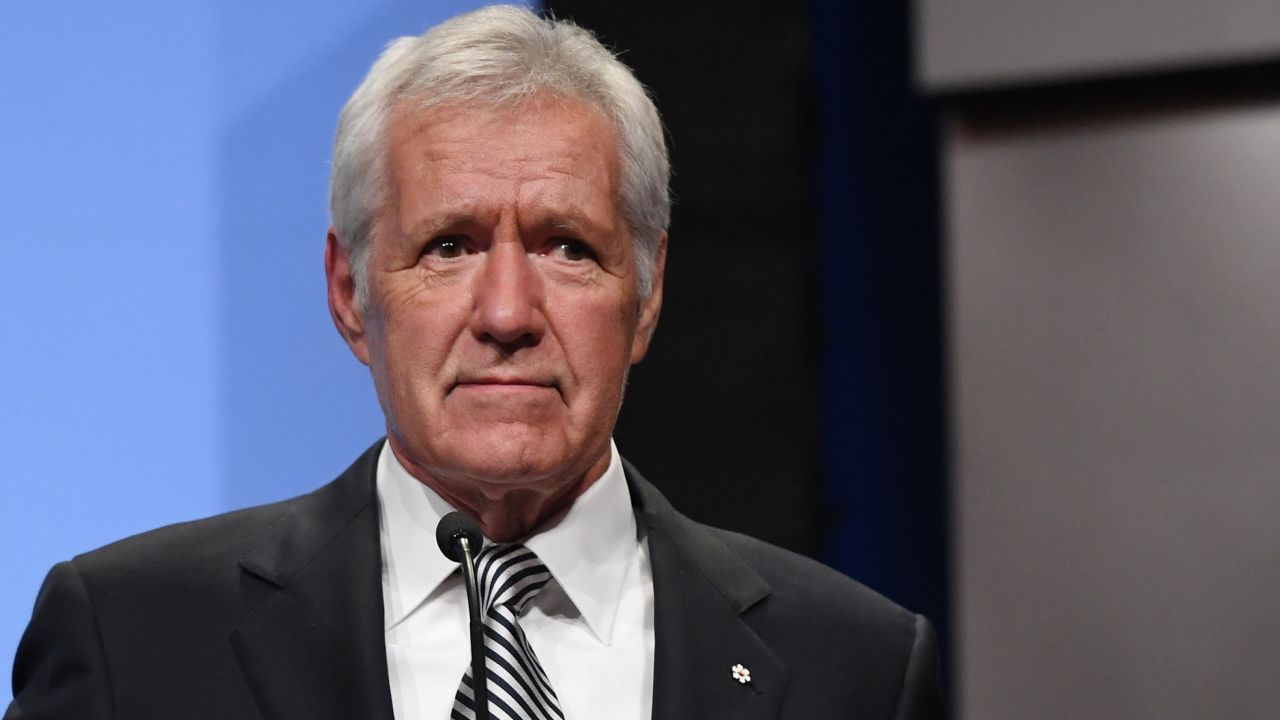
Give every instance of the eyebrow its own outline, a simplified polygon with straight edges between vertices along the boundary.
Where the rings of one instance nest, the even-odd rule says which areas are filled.
[[[537,220],[525,229],[536,232],[540,230],[564,231],[579,234],[604,234],[607,229],[584,214],[573,210],[567,211],[554,211],[546,213],[547,219]],[[415,238],[431,238],[449,228],[472,227],[486,225],[476,213],[468,210],[462,210],[424,218],[410,230],[409,236]]]
[[[625,227],[625,220],[618,214],[605,216],[602,222],[574,207],[560,209],[550,208],[537,219],[533,227],[541,229],[559,230],[600,235],[605,235],[617,231],[620,227]],[[615,220],[620,226],[614,225]]]
[[[449,228],[480,225],[480,223],[476,214],[470,211],[458,211],[435,216],[430,216],[423,219],[411,228],[409,236],[413,238],[431,238]]]
[[[597,223],[584,215],[575,212],[555,213],[549,220],[538,224],[552,230],[558,230],[576,233],[593,232],[602,232],[603,230]]]

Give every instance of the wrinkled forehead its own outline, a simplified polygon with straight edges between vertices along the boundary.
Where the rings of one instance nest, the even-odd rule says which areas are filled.
[[[386,170],[389,191],[382,212],[404,223],[409,215],[461,212],[464,207],[497,206],[520,199],[522,204],[536,200],[548,211],[572,217],[575,213],[595,217],[595,225],[611,232],[622,229],[620,160],[615,129],[602,112],[580,101],[543,96],[514,106],[496,107],[489,104],[454,104],[423,108],[407,105],[400,107],[389,128]]]
[[[620,197],[622,156],[618,134],[609,117],[595,106],[577,98],[542,94],[516,102],[501,103],[477,102],[424,105],[420,102],[404,101],[395,106],[389,119],[384,150],[385,178],[393,187],[407,168],[432,163],[455,163],[464,160],[474,164],[487,163],[496,170],[504,163],[515,165],[521,161],[551,158],[561,163],[594,162],[607,171],[596,182]]]

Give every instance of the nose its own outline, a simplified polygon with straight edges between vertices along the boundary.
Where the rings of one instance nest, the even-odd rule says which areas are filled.
[[[546,319],[543,313],[543,283],[522,243],[517,240],[495,242],[486,252],[483,264],[474,279],[471,329],[474,335],[483,342],[495,343],[508,352],[539,343],[546,328]]]

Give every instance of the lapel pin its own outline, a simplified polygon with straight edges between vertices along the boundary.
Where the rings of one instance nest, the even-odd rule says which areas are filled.
[[[750,670],[741,664],[736,664],[731,667],[732,678],[741,684],[745,684],[751,682]]]

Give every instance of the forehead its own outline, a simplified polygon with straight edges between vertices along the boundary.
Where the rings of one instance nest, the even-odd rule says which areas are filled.
[[[402,102],[392,113],[387,135],[388,173],[393,184],[452,175],[480,174],[492,180],[537,180],[563,175],[585,178],[609,191],[617,189],[620,161],[616,130],[603,112],[581,100],[541,95],[527,100],[495,107],[475,104],[435,106],[421,109],[411,102]]]
[[[454,226],[492,226],[509,216],[523,227],[567,227],[604,237],[622,237],[627,233],[620,212],[620,160],[614,127],[602,111],[584,102],[544,96],[510,107],[454,105],[421,109],[405,103],[393,114],[388,133],[388,197],[378,220],[398,227],[400,236],[414,240]]]

